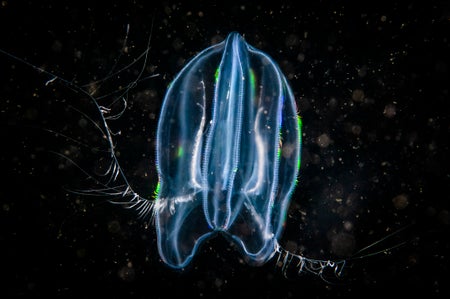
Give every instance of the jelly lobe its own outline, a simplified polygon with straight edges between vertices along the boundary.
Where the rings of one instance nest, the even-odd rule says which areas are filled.
[[[205,49],[190,61],[176,77],[169,87],[164,100],[159,120],[157,134],[157,167],[159,175],[158,195],[155,204],[155,218],[159,253],[164,263],[175,268],[183,268],[190,262],[204,240],[219,232],[238,245],[248,263],[254,265],[265,264],[275,253],[275,248],[283,226],[291,194],[295,186],[300,163],[301,123],[297,113],[294,97],[286,79],[275,62],[266,54],[247,44],[241,35],[234,32],[229,34],[225,41]]]

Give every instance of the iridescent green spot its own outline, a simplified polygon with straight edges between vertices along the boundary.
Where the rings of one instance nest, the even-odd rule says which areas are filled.
[[[153,193],[154,198],[158,198],[158,196],[160,192],[160,183],[159,181]]]
[[[297,117],[298,132],[299,136],[300,150],[301,150],[302,131],[302,120],[299,114]],[[300,169],[301,161],[301,154],[298,155],[297,165],[298,169]]]
[[[215,81],[217,84],[218,80],[220,71],[220,68],[218,67],[215,72],[214,78],[215,76]]]
[[[184,150],[182,146],[179,146],[177,150],[177,154],[176,157],[179,158],[183,156],[184,152]]]
[[[249,71],[250,75],[250,79],[251,89],[254,90],[255,90],[256,86],[256,77],[254,72],[253,69],[250,69]]]
[[[281,125],[280,123],[279,138],[279,144],[277,152],[277,160],[279,161],[281,157],[282,149],[283,138],[282,134]]]

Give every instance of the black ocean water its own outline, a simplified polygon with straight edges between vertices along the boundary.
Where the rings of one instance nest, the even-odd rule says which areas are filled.
[[[448,296],[449,253],[449,129],[450,7],[445,1],[372,3],[298,1],[261,4],[246,2],[185,1],[87,3],[58,1],[1,1],[0,6],[0,91],[1,148],[0,229],[2,271],[2,297],[30,296],[163,298],[178,295],[214,298],[245,296],[258,298],[331,297],[427,294],[431,296]],[[159,258],[151,219],[139,220],[134,212],[108,202],[107,198],[77,193],[99,187],[87,175],[101,177],[107,167],[107,145],[98,128],[99,114],[90,99],[111,105],[112,113],[119,113],[127,105],[120,118],[110,122],[117,158],[133,190],[150,200],[157,185],[155,142],[159,111],[168,85],[190,58],[207,47],[224,39],[230,31],[239,31],[250,44],[267,53],[277,62],[291,84],[303,123],[302,163],[297,187],[292,199],[280,245],[309,257],[334,260],[349,259],[341,277],[328,273],[325,279],[309,273],[296,274],[293,266],[285,274],[276,259],[261,267],[250,267],[231,243],[220,237],[208,241],[201,248],[189,268],[179,272],[165,266]],[[353,254],[370,244],[375,244],[358,256],[374,255],[352,260]]]

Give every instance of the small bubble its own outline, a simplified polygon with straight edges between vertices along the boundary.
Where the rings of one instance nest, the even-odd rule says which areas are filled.
[[[316,142],[320,147],[324,148],[328,147],[331,143],[332,141],[327,134],[323,134],[317,137]]]
[[[448,225],[450,224],[450,214],[448,210],[443,210],[439,212],[438,216],[438,220],[441,224]]]
[[[224,282],[222,279],[218,278],[216,278],[214,283],[216,288],[221,288],[219,287],[223,286]]]
[[[127,281],[129,282],[134,280],[135,278],[135,271],[131,262],[128,262],[126,266],[122,267],[118,272],[118,275],[122,280]]]
[[[353,223],[349,221],[344,221],[343,224],[344,229],[347,231],[351,231],[353,228]]]
[[[355,248],[356,241],[353,235],[345,232],[341,232],[332,236],[331,243],[331,248],[333,253],[339,256],[350,256],[353,252]]]
[[[57,53],[62,51],[63,45],[59,40],[55,40],[52,45],[51,48],[51,49],[53,52],[57,52]]]
[[[84,128],[86,128],[88,124],[88,122],[85,118],[81,118],[78,122],[79,127]]]
[[[363,90],[359,89],[354,89],[352,93],[352,100],[356,102],[363,102],[365,98],[365,95]]]
[[[393,198],[392,201],[394,206],[397,210],[401,210],[407,207],[409,203],[408,196],[404,194],[400,194]]]
[[[295,47],[299,45],[300,43],[300,39],[297,35],[293,34],[289,34],[286,38],[285,43],[287,47]]]
[[[305,56],[304,53],[300,53],[297,55],[297,59],[299,62],[303,62],[305,60]]]
[[[8,212],[10,211],[10,205],[5,203],[4,205],[3,203],[2,209],[3,207],[3,211]]]
[[[383,112],[384,116],[388,118],[393,118],[396,114],[396,106],[394,104],[390,103],[386,105]]]
[[[353,125],[351,128],[351,130],[353,134],[358,136],[359,135],[360,135],[362,130],[361,126],[357,125]]]
[[[108,223],[108,231],[111,233],[118,233],[120,231],[121,227],[119,222],[115,220]]]
[[[78,258],[82,258],[86,257],[86,250],[85,248],[81,248],[77,250],[76,253],[76,254]]]
[[[298,244],[294,241],[290,240],[288,240],[284,246],[284,250],[285,249],[290,252],[297,252],[298,248]]]
[[[368,66],[364,65],[362,67],[358,69],[358,76],[361,77],[365,77],[367,73],[367,67]]]

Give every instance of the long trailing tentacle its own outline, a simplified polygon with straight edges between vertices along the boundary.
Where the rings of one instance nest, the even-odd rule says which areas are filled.
[[[34,69],[41,73],[51,77],[46,81],[45,86],[49,86],[55,82],[61,83],[76,93],[88,98],[98,112],[98,116],[95,120],[86,113],[72,106],[68,107],[83,116],[99,133],[106,142],[106,148],[94,147],[56,130],[48,129],[44,129],[45,131],[67,139],[82,147],[87,148],[95,152],[105,153],[108,157],[109,161],[105,170],[101,173],[93,174],[84,169],[75,161],[68,156],[58,152],[50,151],[77,168],[84,174],[86,179],[93,181],[97,187],[86,189],[68,189],[72,193],[92,196],[107,197],[109,201],[115,204],[119,204],[128,209],[135,210],[139,218],[147,219],[148,218],[153,219],[154,205],[153,200],[145,198],[136,193],[129,183],[117,159],[115,152],[115,147],[113,137],[119,133],[111,131],[109,122],[119,119],[123,114],[127,108],[127,100],[129,91],[142,81],[158,76],[160,74],[154,74],[144,77],[144,72],[148,62],[153,31],[153,17],[146,49],[132,62],[126,66],[117,70],[118,62],[121,56],[116,59],[114,64],[107,76],[102,79],[83,85],[78,85],[62,77],[33,64],[13,54],[0,49],[1,53]],[[100,96],[94,96],[98,90],[100,84],[114,77],[140,61],[142,65],[136,77],[125,88],[121,88]],[[119,111],[114,113],[111,107],[116,106],[118,101],[122,101],[122,107]],[[107,105],[100,105],[99,100],[106,98],[112,98]],[[124,41],[123,48],[125,48],[128,39],[129,25],[127,25],[126,34]]]
[[[398,229],[376,241],[366,246],[359,250],[347,259],[348,261],[361,259],[382,254],[385,254],[395,249],[403,246],[409,242],[407,241],[402,241],[391,246],[370,252],[369,250],[374,248],[378,245],[382,244],[388,240],[404,231],[412,226],[414,224],[410,224],[402,227]]]
[[[72,192],[85,195],[98,196],[104,196],[112,199],[108,200],[115,204],[119,204],[128,209],[135,210],[139,218],[146,220],[152,220],[153,216],[154,204],[153,200],[147,199],[141,196],[133,190],[119,163],[115,154],[115,145],[112,137],[120,133],[112,132],[108,122],[119,119],[123,114],[127,108],[127,95],[130,89],[136,86],[140,81],[145,69],[148,59],[153,28],[152,24],[146,50],[131,64],[132,65],[143,58],[142,66],[137,76],[119,95],[114,97],[115,99],[107,106],[103,106],[99,104],[98,99],[110,96],[116,92],[114,91],[109,94],[94,98],[91,94],[87,94],[85,89],[91,85],[75,88],[89,97],[99,112],[101,121],[100,125],[82,111],[76,110],[80,113],[98,130],[107,141],[108,147],[107,151],[110,161],[104,172],[98,175],[106,178],[106,182],[101,182],[94,176],[83,169],[67,156],[63,156],[84,173],[88,178],[93,180],[99,187],[91,189],[72,190]],[[111,107],[120,100],[122,101],[122,109],[113,114]],[[115,72],[112,71],[102,82],[123,71],[130,66],[130,65]],[[119,178],[123,183],[117,184]],[[127,27],[127,35],[129,29]]]
[[[323,280],[328,281],[327,277],[325,275],[331,271],[336,277],[340,277],[347,261],[344,259],[334,261],[332,260],[325,260],[310,258],[297,254],[291,252],[281,247],[278,243],[275,243],[274,254],[278,255],[276,265],[280,267],[282,272],[285,277],[288,277],[288,273],[292,267],[294,268],[296,273],[299,274],[305,273],[305,272],[314,274],[322,278]]]
[[[291,273],[293,268],[298,275],[306,272],[314,274],[320,277],[325,281],[329,281],[326,274],[333,273],[335,277],[339,278],[342,277],[344,269],[349,262],[388,253],[393,250],[405,245],[409,241],[403,241],[387,247],[377,250],[371,252],[370,250],[383,243],[404,231],[414,224],[410,224],[403,227],[364,247],[349,257],[344,259],[331,260],[310,258],[289,251],[280,246],[277,242],[275,245],[274,252],[277,256],[276,265],[280,267],[284,276],[288,277],[288,272]]]

